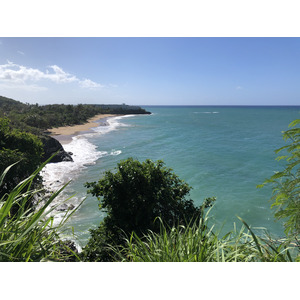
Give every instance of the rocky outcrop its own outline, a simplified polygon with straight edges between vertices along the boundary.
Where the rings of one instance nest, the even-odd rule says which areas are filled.
[[[59,141],[49,136],[43,136],[41,139],[43,143],[44,147],[44,150],[43,161],[45,161],[48,159],[57,152],[57,153],[52,159],[50,162],[51,163],[67,161],[73,161],[72,156],[71,158],[72,153],[66,152],[63,148]]]
[[[55,210],[59,211],[63,211],[72,210],[76,207],[72,204],[68,205],[64,203],[64,204],[61,205]]]

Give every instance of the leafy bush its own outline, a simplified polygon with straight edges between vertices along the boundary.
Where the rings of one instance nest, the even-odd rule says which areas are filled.
[[[276,150],[276,154],[284,150],[286,151],[286,155],[280,156],[277,159],[278,161],[283,160],[287,161],[286,167],[282,172],[277,172],[269,179],[264,182],[260,187],[264,186],[266,184],[273,184],[272,208],[277,208],[275,215],[276,219],[285,219],[285,233],[299,238],[300,232],[300,171],[299,167],[300,161],[300,127],[297,128],[292,128],[284,132],[283,135],[284,140],[290,140],[290,144]],[[289,127],[294,127],[300,124],[300,118],[290,123]]]
[[[7,174],[2,187],[2,193],[0,190],[0,197],[6,193],[11,191],[13,187],[30,175],[39,166],[43,152],[43,146],[41,140],[33,134],[16,129],[10,128],[10,120],[6,118],[0,118],[0,173],[4,172],[7,167],[21,160],[21,164],[14,165],[14,171]]]
[[[99,207],[107,212],[107,215],[97,229],[91,230],[91,237],[87,245],[83,250],[83,254],[87,260],[109,260],[110,258],[106,250],[105,245],[110,244],[122,244],[124,234],[130,234],[134,231],[139,236],[149,230],[156,232],[160,231],[160,225],[154,221],[156,217],[160,217],[166,226],[171,227],[181,224],[183,225],[195,220],[199,220],[201,213],[201,207],[195,207],[192,200],[186,198],[190,191],[190,187],[173,173],[172,169],[166,168],[162,161],[153,162],[149,159],[142,163],[136,160],[130,158],[119,163],[116,172],[107,171],[104,176],[97,182],[87,183],[86,186],[91,189],[88,192],[99,198],[100,203]],[[208,201],[205,205],[209,206]]]

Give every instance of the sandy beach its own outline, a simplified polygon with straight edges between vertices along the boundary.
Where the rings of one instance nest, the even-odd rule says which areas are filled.
[[[99,114],[89,119],[87,123],[79,125],[69,126],[60,127],[49,129],[47,130],[49,131],[51,136],[59,136],[61,135],[68,136],[77,134],[78,132],[87,131],[92,128],[94,127],[98,127],[100,125],[96,121],[100,120],[105,118],[118,116],[119,115],[109,114]]]

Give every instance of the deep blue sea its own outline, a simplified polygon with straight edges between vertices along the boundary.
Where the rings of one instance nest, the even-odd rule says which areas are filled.
[[[110,118],[91,131],[73,137],[72,142],[63,145],[65,149],[74,153],[74,163],[67,162],[47,165],[44,177],[47,183],[54,182],[53,187],[69,180],[73,180],[63,193],[64,198],[76,194],[68,203],[78,203],[86,197],[84,203],[68,222],[68,226],[72,226],[81,246],[87,242],[89,235],[88,229],[97,227],[105,214],[98,209],[98,199],[86,194],[85,182],[97,181],[105,171],[114,169],[119,161],[131,157],[142,161],[148,158],[155,160],[163,160],[168,168],[172,168],[177,175],[192,187],[190,197],[196,205],[200,205],[206,197],[216,196],[217,201],[210,214],[214,223],[225,232],[233,229],[233,223],[240,226],[237,216],[242,217],[251,227],[263,227],[276,236],[283,236],[282,222],[274,222],[273,212],[270,208],[271,186],[260,189],[255,188],[276,171],[283,169],[284,163],[274,160],[277,156],[274,150],[286,144],[282,138],[282,131],[287,130],[290,123],[300,117],[300,107],[275,107],[185,106],[143,106],[153,114]]]

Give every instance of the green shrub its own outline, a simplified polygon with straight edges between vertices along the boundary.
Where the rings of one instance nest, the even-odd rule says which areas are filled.
[[[0,192],[0,197],[4,195],[4,193],[8,193],[21,181],[30,176],[40,164],[43,151],[43,146],[41,140],[35,135],[13,128],[11,128],[9,119],[5,118],[0,119],[0,175],[9,166],[19,161],[22,162],[14,166],[14,170],[5,176],[2,188]],[[34,177],[37,181],[38,176]]]
[[[97,182],[87,183],[87,187],[91,189],[88,192],[99,199],[100,203],[99,207],[105,210],[107,214],[103,221],[97,229],[91,230],[91,237],[87,245],[83,250],[83,254],[87,260],[110,260],[110,253],[107,253],[107,248],[103,245],[112,244],[122,244],[124,234],[130,234],[134,231],[139,236],[149,230],[156,232],[160,231],[160,225],[154,221],[156,217],[160,217],[166,226],[171,227],[181,224],[182,225],[187,224],[194,220],[199,220],[202,208],[200,207],[195,207],[192,200],[187,198],[190,188],[187,184],[178,178],[171,169],[165,167],[162,161],[153,162],[149,159],[142,163],[131,158],[120,162],[115,172],[107,171],[104,176]],[[207,201],[206,206],[210,205]]]

